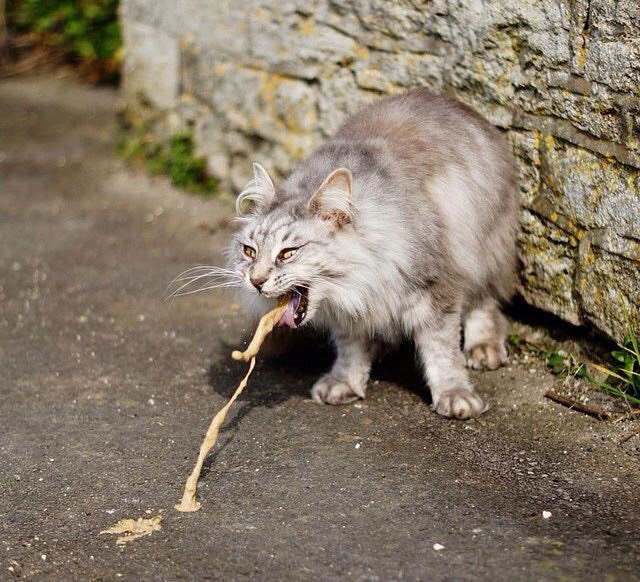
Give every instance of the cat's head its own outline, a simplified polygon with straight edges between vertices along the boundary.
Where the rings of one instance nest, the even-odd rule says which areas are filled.
[[[339,280],[346,266],[341,261],[342,234],[352,228],[353,210],[351,201],[352,179],[350,171],[344,168],[337,169],[329,174],[316,191],[309,196],[276,188],[265,169],[260,164],[253,164],[254,177],[238,197],[236,207],[242,226],[232,242],[228,253],[233,268],[240,276],[242,290],[250,301],[260,311],[264,311],[273,300],[286,295],[289,300],[288,307],[279,324],[294,328],[311,319],[322,301],[340,294]]]

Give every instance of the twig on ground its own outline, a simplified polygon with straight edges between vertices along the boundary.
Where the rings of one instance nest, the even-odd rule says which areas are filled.
[[[631,409],[631,411],[618,418],[614,421],[616,423],[626,421],[635,417],[640,417],[640,409]]]
[[[610,417],[610,413],[599,407],[582,403],[559,394],[549,389],[545,394],[546,397],[569,408],[597,418],[599,420],[605,420]]]
[[[625,443],[635,436],[639,435],[640,433],[640,425],[636,430],[623,437],[618,440],[618,445],[621,445]]]

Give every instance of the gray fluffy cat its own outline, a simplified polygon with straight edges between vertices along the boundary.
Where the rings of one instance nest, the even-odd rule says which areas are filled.
[[[318,380],[310,392],[315,402],[340,404],[364,397],[371,366],[380,342],[396,344],[406,336],[414,340],[432,396],[433,409],[441,415],[463,419],[480,415],[487,408],[470,382],[465,367],[495,369],[506,361],[506,323],[497,303],[510,297],[514,267],[517,202],[513,162],[500,133],[470,109],[456,101],[419,90],[401,96],[380,100],[348,118],[336,135],[301,163],[283,183],[276,187],[262,166],[254,163],[254,178],[238,198],[237,207],[243,224],[230,249],[232,271],[254,306],[263,313],[280,295],[289,295],[289,305],[279,324],[294,328],[310,322],[330,331],[338,354],[331,371]],[[461,325],[464,330],[464,344],[461,352]]]

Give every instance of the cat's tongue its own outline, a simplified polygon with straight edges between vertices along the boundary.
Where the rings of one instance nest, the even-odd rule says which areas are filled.
[[[281,327],[287,326],[293,329],[295,329],[297,326],[295,322],[295,317],[296,311],[298,307],[300,299],[297,294],[293,293],[290,298],[285,312],[276,326]]]

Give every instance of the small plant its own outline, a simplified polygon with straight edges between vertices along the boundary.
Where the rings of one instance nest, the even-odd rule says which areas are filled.
[[[117,80],[122,40],[118,17],[119,0],[19,0],[7,9],[7,20],[9,29],[13,32],[35,34],[45,46],[62,47],[72,60],[82,63],[92,71],[97,80]]]
[[[515,348],[520,348],[520,347],[522,343],[522,338],[517,334],[509,334],[507,338],[508,343]]]
[[[637,336],[630,327],[622,343],[618,345],[621,349],[612,351],[611,355],[618,364],[615,370],[593,363],[589,365],[604,374],[607,379],[612,378],[612,382],[597,379],[588,374],[584,377],[602,390],[624,398],[631,403],[640,406],[640,352]]]
[[[584,366],[578,363],[572,355],[567,353],[563,350],[558,350],[551,352],[543,352],[542,355],[548,367],[551,368],[552,373],[557,376],[566,376],[583,377]]]
[[[122,132],[119,145],[119,152],[126,160],[140,162],[151,172],[155,174],[167,174],[175,186],[194,193],[206,194],[217,192],[218,183],[217,178],[207,175],[205,158],[195,156],[194,151],[192,137],[190,132],[182,132],[172,135],[167,146],[162,144],[155,139],[152,133],[144,127]]]
[[[174,185],[192,192],[201,193],[212,192],[216,190],[218,184],[216,178],[207,175],[205,158],[194,156],[191,134],[187,132],[182,132],[171,137],[166,162],[166,170]]]
[[[580,362],[572,355],[562,351],[556,351],[543,354],[548,365],[556,375],[583,378],[605,392],[624,399],[629,403],[640,407],[640,350],[637,336],[629,326],[629,330],[618,350],[611,351],[611,356],[618,363],[613,369],[594,363],[585,364]],[[604,379],[598,378],[591,373],[589,367],[605,375]]]

